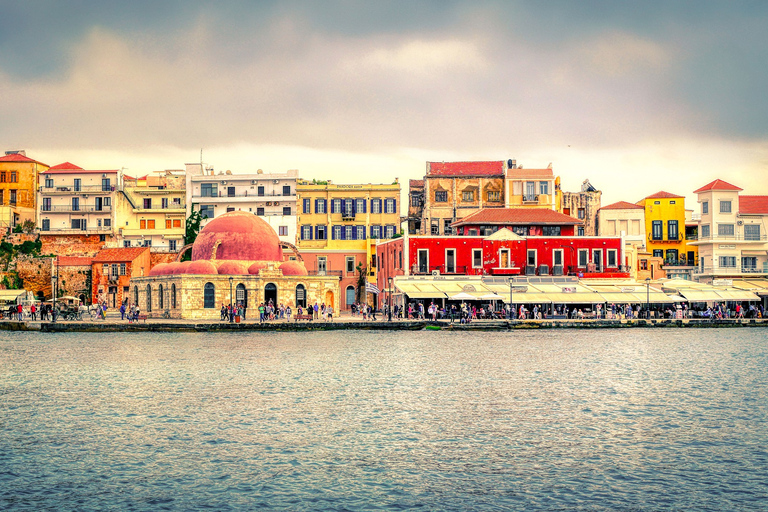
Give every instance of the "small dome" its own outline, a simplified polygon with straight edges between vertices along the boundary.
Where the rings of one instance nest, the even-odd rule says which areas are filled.
[[[148,275],[151,276],[166,275],[170,273],[168,269],[169,265],[168,263],[159,263],[152,267]]]
[[[179,262],[175,272],[177,274],[184,274],[191,264],[192,262],[188,260],[187,261]]]
[[[205,260],[277,261],[282,261],[282,250],[279,239],[275,231],[266,221],[251,213],[239,211],[225,213],[207,223],[198,235],[193,245],[192,256],[192,261]]]
[[[248,269],[248,273],[252,275],[258,275],[261,269],[266,268],[267,264],[268,263],[264,262],[259,261],[252,264]]]
[[[218,266],[218,274],[223,275],[248,275],[248,271],[243,263],[238,262],[234,261],[222,261]]]
[[[287,261],[281,264],[279,268],[285,276],[291,276],[296,275],[305,276],[309,274],[303,263],[296,261],[290,260],[292,261]]]
[[[215,265],[209,261],[206,260],[192,261],[186,269],[185,273],[188,274],[201,275],[218,274],[218,271]]]
[[[180,262],[175,262],[167,263],[164,271],[165,275],[173,275],[179,273],[180,266]]]

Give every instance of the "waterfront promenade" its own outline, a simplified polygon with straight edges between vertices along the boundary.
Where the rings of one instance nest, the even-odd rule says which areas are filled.
[[[25,321],[0,321],[0,330],[13,331],[67,332],[122,331],[193,331],[197,332],[216,331],[301,331],[324,330],[412,330],[433,329],[465,331],[499,331],[525,329],[589,329],[654,328],[721,328],[768,327],[768,319],[733,319],[719,320],[697,319],[634,319],[630,320],[560,319],[525,320],[475,320],[470,323],[462,324],[448,320],[387,320],[381,317],[376,321],[364,320],[358,316],[344,315],[331,321],[321,319],[311,321],[277,320],[260,323],[257,319],[236,323],[217,321],[200,321],[181,319],[152,319],[131,323],[116,316],[107,315],[106,320],[60,321],[55,322]]]

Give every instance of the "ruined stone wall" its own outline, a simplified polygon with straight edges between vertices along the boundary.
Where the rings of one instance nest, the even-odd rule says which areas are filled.
[[[54,254],[62,256],[95,257],[96,254],[110,242],[112,242],[113,237],[108,235],[105,242],[100,240],[100,235],[46,235],[41,233],[40,238],[42,245],[41,254]]]
[[[601,191],[594,192],[563,192],[562,205],[563,210],[570,209],[569,215],[574,218],[578,218],[579,209],[584,209],[585,214],[583,219],[579,219],[584,222],[584,235],[589,236],[598,236],[598,211],[601,206]]]
[[[156,252],[151,252],[150,255],[151,268],[161,263],[170,263],[175,261],[178,253]]]

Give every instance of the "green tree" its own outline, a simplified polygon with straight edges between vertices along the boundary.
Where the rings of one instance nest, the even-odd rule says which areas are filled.
[[[199,233],[202,219],[202,215],[200,211],[192,211],[188,218],[186,220],[184,242],[185,246],[194,243]],[[191,259],[191,251],[187,251],[181,259],[185,261]]]
[[[367,277],[369,275],[369,271],[368,267],[359,262],[356,268],[358,273],[356,287],[356,302],[361,303],[365,302],[366,291]]]

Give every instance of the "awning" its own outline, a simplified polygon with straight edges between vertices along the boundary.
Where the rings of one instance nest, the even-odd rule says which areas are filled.
[[[678,290],[678,293],[683,296],[691,302],[700,302],[723,301],[722,297],[714,290]]]
[[[733,289],[726,290],[717,290],[717,292],[722,298],[722,300],[735,301],[761,301],[760,297],[750,291]]]
[[[599,293],[591,292],[585,292],[567,293],[561,292],[559,293],[547,293],[547,295],[553,303],[560,304],[596,304],[606,302]]]
[[[20,290],[17,289],[13,290],[0,290],[0,301],[15,301],[21,296],[27,294],[26,290]]]
[[[415,299],[420,299],[447,298],[446,294],[442,292],[412,292],[402,292],[410,298]]]

